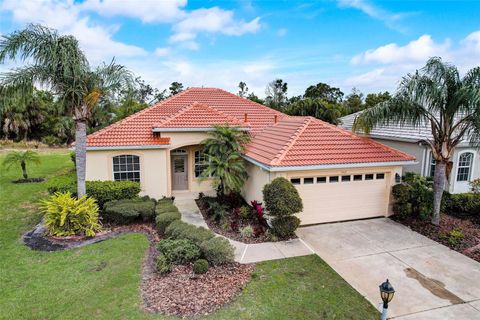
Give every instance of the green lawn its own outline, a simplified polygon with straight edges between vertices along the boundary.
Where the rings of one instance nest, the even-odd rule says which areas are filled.
[[[20,171],[0,171],[0,319],[166,319],[167,317],[146,314],[139,310],[140,299],[139,290],[141,261],[148,244],[144,235],[131,234],[75,250],[50,253],[32,251],[20,243],[20,236],[39,221],[40,217],[35,205],[41,197],[46,195],[45,183],[13,184],[9,181],[20,177]],[[378,312],[317,256],[308,256],[258,264],[252,280],[239,298],[206,319],[377,319]],[[30,168],[31,177],[50,177],[72,170],[72,164],[66,151],[56,151],[42,155],[42,165]],[[0,153],[0,162],[5,156]]]

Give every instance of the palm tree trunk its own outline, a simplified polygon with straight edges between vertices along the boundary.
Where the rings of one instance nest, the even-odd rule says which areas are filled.
[[[22,161],[21,164],[22,171],[24,179],[28,179],[28,173],[27,175],[26,165],[25,161]]]
[[[78,198],[82,197],[86,192],[86,186],[85,182],[86,176],[86,120],[76,120],[75,143],[75,155],[76,163],[77,185],[77,194]]]
[[[434,194],[433,213],[431,221],[433,225],[439,225],[440,221],[440,217],[441,203],[445,185],[446,177],[446,168],[447,164],[445,161],[441,161],[437,160],[435,166],[434,182],[433,189]]]

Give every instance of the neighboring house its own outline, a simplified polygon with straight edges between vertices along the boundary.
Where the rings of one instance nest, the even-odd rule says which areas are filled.
[[[205,158],[200,144],[213,130],[212,125],[225,125],[234,126],[251,134],[252,139],[245,152],[249,177],[241,192],[247,201],[256,200],[262,201],[262,189],[265,184],[280,176],[289,179],[297,188],[303,200],[304,210],[299,216],[303,224],[355,219],[388,215],[390,211],[390,190],[401,172],[402,166],[415,163],[414,157],[311,117],[293,117],[219,89],[207,88],[190,88],[185,91],[88,136],[87,145],[87,180],[134,180],[140,182],[143,194],[156,198],[166,196],[187,195],[196,196],[198,192],[212,192],[211,181],[199,181]]]
[[[429,146],[424,141],[432,138],[431,128],[429,124],[419,125],[421,126],[390,124],[383,126],[379,126],[370,131],[369,137],[381,143],[415,156],[418,162],[416,164],[404,166],[404,172],[414,172],[424,176],[429,176],[433,177],[435,168],[435,162]],[[480,177],[480,159],[478,150],[472,146],[466,141],[462,141],[457,147],[452,158],[453,166],[448,184],[445,189],[452,193],[461,193],[470,191],[469,182]],[[345,129],[351,130],[355,119],[361,111],[341,118],[342,123],[339,126]]]

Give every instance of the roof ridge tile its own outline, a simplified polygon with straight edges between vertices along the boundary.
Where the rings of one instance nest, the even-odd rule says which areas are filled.
[[[288,152],[292,147],[297,139],[304,131],[311,121],[311,117],[305,117],[305,119],[302,125],[295,131],[286,145],[281,150],[279,155],[278,155],[272,160],[271,164],[274,165],[279,164],[284,158]]]

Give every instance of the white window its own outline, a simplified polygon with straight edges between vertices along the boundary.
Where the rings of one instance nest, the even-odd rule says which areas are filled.
[[[196,178],[200,177],[203,172],[207,167],[207,158],[203,151],[199,150],[196,150],[194,154],[194,173]]]
[[[432,153],[430,153],[430,165],[429,176],[432,177],[434,176],[435,172],[435,168],[436,162],[435,158],[434,158]]]
[[[120,155],[113,157],[113,173],[115,181],[122,181],[127,180],[140,182],[140,161],[139,156],[131,155]]]
[[[469,181],[471,172],[471,169],[473,161],[473,153],[469,152],[464,152],[466,153],[462,153],[459,157],[458,166],[457,177],[457,181]]]

